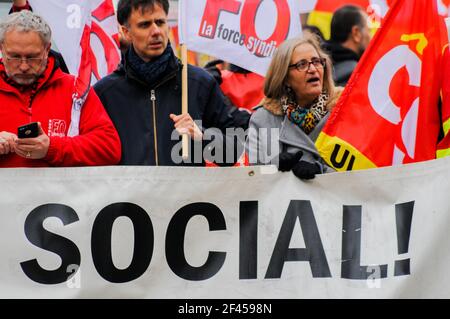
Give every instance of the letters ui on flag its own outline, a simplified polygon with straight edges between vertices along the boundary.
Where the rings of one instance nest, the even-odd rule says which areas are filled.
[[[397,0],[389,11],[381,28],[375,36],[355,70],[346,88],[332,113],[317,142],[317,147],[322,156],[330,165],[339,170],[361,169],[404,164],[435,159],[441,121],[439,113],[438,102],[442,76],[442,50],[448,43],[447,32],[443,17],[438,14],[436,2],[425,0]]]

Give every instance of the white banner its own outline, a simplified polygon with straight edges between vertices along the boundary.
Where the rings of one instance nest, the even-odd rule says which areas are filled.
[[[274,1],[244,0],[217,1],[213,0],[179,0],[179,9],[180,42],[186,44],[190,50],[196,51],[217,57],[264,76],[267,70],[276,48],[286,39],[301,35],[300,5],[298,0],[278,0]]]
[[[0,298],[9,298],[258,298],[450,298],[450,241],[448,235],[450,224],[450,158],[402,167],[323,175],[310,182],[301,181],[289,173],[278,173],[274,167],[230,168],[225,169],[132,167],[45,169],[1,169],[0,174],[0,199],[2,210],[0,216]]]

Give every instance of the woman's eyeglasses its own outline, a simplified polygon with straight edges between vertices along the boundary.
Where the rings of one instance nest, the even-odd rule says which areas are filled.
[[[313,58],[309,61],[305,59],[301,60],[295,64],[289,65],[289,68],[294,68],[294,67],[299,71],[307,71],[309,70],[311,65],[314,65],[315,68],[318,69],[324,68],[326,65],[326,59],[324,58]]]

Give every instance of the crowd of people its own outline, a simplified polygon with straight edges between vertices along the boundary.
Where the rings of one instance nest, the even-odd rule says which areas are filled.
[[[78,136],[68,136],[68,130],[72,122],[72,98],[74,77],[69,74],[61,55],[51,49],[51,30],[46,21],[34,13],[26,0],[14,0],[10,15],[0,23],[0,42],[2,57],[0,64],[0,167],[34,167],[112,165],[190,165],[203,166],[207,161],[222,166],[234,165],[244,145],[250,164],[277,164],[280,171],[291,171],[301,179],[310,179],[319,174],[334,171],[322,159],[315,146],[315,142],[339,96],[370,40],[366,13],[359,7],[347,5],[337,11],[332,20],[330,41],[325,41],[316,28],[306,26],[303,36],[286,41],[277,49],[265,78],[233,65],[222,68],[217,67],[224,61],[212,63],[205,68],[182,64],[175,55],[170,43],[168,22],[169,0],[119,0],[117,8],[117,18],[122,38],[122,60],[116,71],[101,80],[90,90],[81,112]],[[189,114],[181,114],[181,73],[186,66],[188,70]],[[17,137],[17,127],[32,122],[38,122],[39,131],[36,137],[22,138]],[[191,160],[180,160],[180,135],[189,135]],[[244,141],[226,133],[227,129],[248,128],[248,136]],[[205,134],[211,128],[216,134]]]

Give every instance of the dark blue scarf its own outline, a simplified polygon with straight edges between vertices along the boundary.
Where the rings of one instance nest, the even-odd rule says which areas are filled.
[[[163,54],[149,62],[146,62],[139,57],[131,45],[127,55],[127,61],[129,65],[134,71],[140,80],[144,81],[148,85],[152,87],[155,85],[166,76],[170,74],[177,69],[176,57],[171,46],[170,42],[169,42]]]

